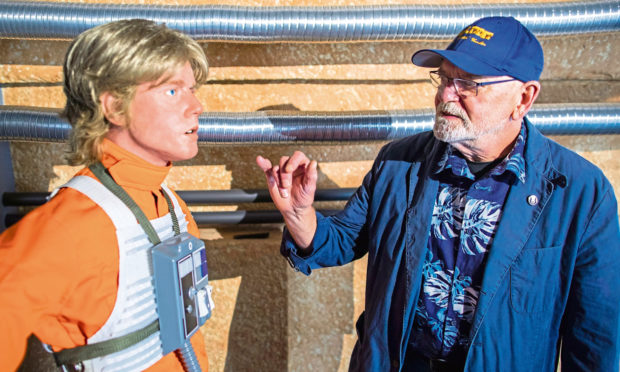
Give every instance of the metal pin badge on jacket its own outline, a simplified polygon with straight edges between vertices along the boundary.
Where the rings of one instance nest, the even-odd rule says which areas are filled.
[[[537,204],[538,204],[538,197],[535,195],[530,195],[527,197],[527,201],[529,205],[533,206]]]

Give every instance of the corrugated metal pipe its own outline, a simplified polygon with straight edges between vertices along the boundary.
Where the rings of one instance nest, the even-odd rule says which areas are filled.
[[[510,15],[520,20],[537,36],[544,36],[614,31],[620,29],[620,1],[594,1],[517,4],[431,5],[345,6],[323,7],[260,7],[213,5],[196,5],[176,6],[60,3],[50,2],[3,2],[0,6],[0,37],[72,39],[83,31],[103,23],[124,18],[146,18],[165,23],[169,26],[182,31],[199,40],[215,40],[249,42],[342,42],[396,40],[452,39],[460,30],[477,18],[494,15]]]
[[[432,129],[434,121],[434,109],[423,109],[421,110],[341,112],[301,112],[267,111],[244,113],[230,113],[214,112],[204,113],[200,116],[198,134],[200,143],[278,143],[333,142],[389,140],[405,137],[419,132]],[[620,134],[620,103],[571,104],[535,104],[527,117],[546,135],[568,134]],[[28,107],[0,106],[0,140],[19,141],[61,142],[67,139],[71,128],[69,124],[58,117],[58,111],[47,109],[35,109]]]

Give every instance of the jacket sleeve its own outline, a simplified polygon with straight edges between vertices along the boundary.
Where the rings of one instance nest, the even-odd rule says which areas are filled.
[[[620,343],[620,271],[617,266],[620,261],[620,233],[617,204],[612,190],[609,186],[594,211],[581,240],[563,323],[563,333],[561,357],[561,366],[568,371],[617,371],[619,365]]]
[[[51,231],[57,226],[50,226],[36,214],[32,214],[0,235],[0,351],[0,364],[2,370],[15,371],[25,354],[28,338],[49,317],[58,312],[63,297],[73,289],[72,279],[76,263],[73,256],[65,255],[62,247],[74,246],[67,232],[67,239],[61,239],[61,235]]]
[[[368,220],[369,201],[371,197],[376,169],[384,152],[385,146],[375,161],[373,167],[366,175],[361,186],[356,191],[347,203],[344,209],[336,215],[327,217],[317,212],[317,228],[312,242],[310,246],[312,252],[307,256],[303,257],[298,254],[299,248],[288,231],[284,230],[280,252],[294,269],[307,275],[311,274],[312,269],[335,266],[341,266],[361,257],[368,252],[368,241],[366,228]]]
[[[17,284],[20,280],[22,275],[20,268],[15,265],[16,260],[9,257],[14,254],[12,247],[7,243],[8,235],[12,233],[9,230],[0,236],[0,320],[0,335],[0,347],[2,351],[0,354],[0,364],[6,371],[15,371],[19,365],[25,353],[27,344],[27,339],[31,333],[33,328],[33,319],[35,316],[30,310],[30,301],[23,296],[23,291],[19,290]],[[27,306],[25,311],[22,311],[20,303]]]

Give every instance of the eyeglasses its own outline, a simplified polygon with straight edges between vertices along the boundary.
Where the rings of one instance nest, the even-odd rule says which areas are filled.
[[[449,78],[442,74],[437,70],[430,72],[430,76],[431,84],[438,89],[442,89],[449,85],[451,81],[458,95],[462,97],[477,96],[478,92],[478,87],[518,80],[514,78],[496,81],[482,82],[478,82],[471,80],[456,78]]]

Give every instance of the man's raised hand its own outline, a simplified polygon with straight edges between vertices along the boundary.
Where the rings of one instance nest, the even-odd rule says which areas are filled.
[[[264,172],[271,197],[276,207],[282,214],[289,230],[299,246],[304,248],[310,245],[316,229],[316,218],[315,211],[312,206],[316,189],[316,184],[318,176],[317,169],[317,162],[308,158],[303,152],[297,151],[291,156],[281,157],[279,164],[274,166],[270,161],[258,155],[255,162]]]

